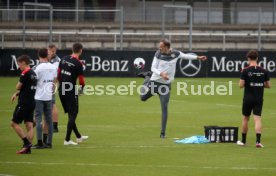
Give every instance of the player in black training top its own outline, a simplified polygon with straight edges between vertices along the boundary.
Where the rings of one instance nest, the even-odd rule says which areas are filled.
[[[29,63],[30,65],[30,60],[29,56],[25,55],[21,55],[17,60],[18,65],[20,69],[22,72],[19,81],[16,86],[16,90],[17,90],[13,95],[11,99],[13,103],[18,95],[18,103],[14,111],[13,117],[12,120],[11,125],[20,138],[23,140],[24,144],[22,149],[16,152],[18,154],[27,154],[31,153],[31,149],[33,136],[33,114],[35,106],[35,102],[34,97],[36,91],[37,77],[34,71],[30,68]],[[27,133],[25,133],[19,124],[23,122],[24,121],[27,131]]]
[[[73,51],[72,55],[63,57],[60,62],[58,70],[58,79],[60,83],[59,86],[59,94],[62,105],[65,113],[68,113],[68,118],[67,131],[66,136],[64,141],[64,145],[76,145],[84,140],[88,139],[88,136],[82,136],[77,129],[76,120],[78,112],[78,90],[76,87],[76,82],[78,77],[79,79],[79,83],[81,86],[80,90],[83,90],[85,83],[83,75],[83,69],[84,67],[82,63],[79,59],[80,55],[82,54],[83,46],[79,43],[75,43],[72,48]],[[77,138],[77,143],[74,142],[70,140],[72,130],[75,134]]]
[[[255,124],[256,140],[256,147],[259,148],[265,147],[261,143],[261,128],[262,130],[261,115],[262,111],[263,101],[264,88],[269,88],[271,87],[269,79],[268,72],[257,64],[258,56],[258,51],[252,50],[247,53],[247,55],[249,66],[245,68],[241,71],[241,76],[239,86],[240,84],[240,88],[244,88],[243,104],[242,109],[243,118],[242,125],[242,141],[237,142],[238,145],[243,146],[246,144],[246,137],[248,130],[248,124],[251,113],[253,110],[253,115]]]

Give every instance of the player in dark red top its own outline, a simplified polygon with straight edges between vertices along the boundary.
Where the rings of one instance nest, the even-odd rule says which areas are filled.
[[[36,91],[37,77],[34,71],[30,68],[29,63],[30,65],[30,60],[29,56],[25,55],[21,55],[17,60],[18,65],[20,69],[22,72],[19,81],[16,86],[16,90],[17,90],[13,95],[11,99],[13,103],[18,95],[18,103],[15,109],[13,116],[11,125],[20,138],[23,140],[24,144],[22,149],[16,152],[18,154],[26,154],[31,153],[31,148],[32,144],[31,144],[33,137],[33,114],[35,106],[35,102],[34,97]],[[24,121],[27,131],[27,133],[25,133],[19,124],[23,122]]]
[[[64,143],[64,145],[76,145],[84,140],[85,140],[89,137],[87,136],[82,136],[77,129],[76,120],[78,112],[78,98],[79,92],[77,88],[76,87],[76,82],[78,78],[79,80],[79,84],[81,85],[80,90],[83,90],[85,83],[83,75],[83,71],[84,67],[82,62],[78,59],[82,53],[83,47],[80,43],[75,43],[72,48],[73,52],[72,55],[63,57],[60,62],[59,64],[58,73],[58,79],[60,83],[59,88],[59,94],[62,105],[65,113],[68,113],[68,118],[67,131]],[[77,138],[77,143],[74,142],[70,140],[72,130],[75,134]]]
[[[261,128],[262,130],[261,115],[262,111],[263,101],[264,88],[269,88],[271,87],[269,79],[268,72],[257,64],[258,56],[258,51],[252,50],[247,53],[247,55],[249,66],[243,69],[241,73],[240,84],[239,82],[240,88],[244,88],[243,104],[242,111],[243,115],[242,128],[242,141],[237,142],[238,145],[243,146],[246,144],[246,137],[248,130],[248,124],[251,113],[253,110],[253,115],[255,124],[256,140],[256,147],[258,148],[265,147],[261,143]]]

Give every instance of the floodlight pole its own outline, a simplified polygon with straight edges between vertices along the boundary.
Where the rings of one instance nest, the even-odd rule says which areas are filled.
[[[34,13],[34,21],[37,21],[37,11],[35,10]],[[39,0],[35,0],[34,4],[35,3],[39,3],[37,1]],[[37,9],[37,7],[35,5],[34,8],[35,9]]]
[[[52,28],[53,24],[52,26],[53,20],[53,6],[51,4],[41,3],[24,2],[23,5],[23,48],[25,49],[26,33],[26,8],[24,7],[29,6],[37,6],[49,8],[49,43],[52,43]]]
[[[8,8],[7,14],[7,18],[9,22],[10,19],[10,0],[7,0],[7,10]]]
[[[163,4],[162,15],[162,38],[164,38],[165,34],[165,25],[166,13],[166,9],[169,8],[175,8],[188,9],[190,14],[188,15],[190,15],[189,26],[189,51],[193,50],[192,49],[192,35],[193,19],[193,10],[192,6],[188,5],[169,5],[165,4],[164,6]]]
[[[207,23],[210,24],[210,12],[211,4],[211,0],[208,0],[208,6],[207,19]]]
[[[146,23],[146,2],[145,1],[147,0],[142,0],[142,4],[143,14],[143,22]]]
[[[164,30],[165,32],[165,23],[166,15],[166,11],[164,7],[162,9],[162,30],[161,28],[162,32],[162,38],[164,38],[165,34]]]
[[[26,39],[25,33],[26,35],[26,23],[25,25],[26,21],[25,23],[26,19],[25,10],[25,6],[23,6],[23,17],[22,15],[23,21],[23,32],[22,30],[23,34],[23,49],[25,49],[25,39],[26,41],[25,37]]]
[[[272,24],[275,24],[275,12],[276,4],[276,0],[273,0],[273,20]]]
[[[123,37],[124,23],[124,10],[122,5],[120,8],[120,50],[123,50]]]
[[[261,51],[262,46],[261,45],[261,31],[262,21],[261,23],[262,17],[262,9],[260,6],[259,8],[258,23],[259,24],[258,27],[258,51]]]
[[[79,7],[79,0],[75,0],[75,10],[76,8],[75,15],[75,22],[77,22],[78,24],[79,18],[79,11],[78,13]]]

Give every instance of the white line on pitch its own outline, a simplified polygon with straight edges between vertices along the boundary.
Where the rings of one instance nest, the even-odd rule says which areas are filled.
[[[190,168],[205,169],[209,169],[232,170],[274,170],[275,172],[276,168],[275,167],[267,168],[248,167],[221,167],[205,166],[201,167],[201,166],[196,167],[198,166],[179,165],[147,165],[129,164],[118,164],[100,163],[52,163],[34,162],[18,162],[4,161],[0,161],[1,164],[5,164],[9,165],[14,164],[18,164],[37,165],[66,165],[85,166],[90,166],[109,167],[126,167],[145,168]]]
[[[4,127],[0,128],[0,130],[5,130],[9,128],[7,127]]]
[[[177,146],[146,146],[140,145],[142,146],[94,146],[82,147],[76,146],[72,147],[68,147],[68,149],[90,149],[105,148],[177,148]]]
[[[177,100],[173,99],[169,101],[176,102],[188,102],[185,100]]]
[[[231,107],[236,108],[240,108],[242,107],[237,105],[223,104],[215,104],[218,106]]]
[[[200,82],[211,83],[209,82],[214,81],[216,83],[229,84],[229,82],[227,81],[221,81],[209,80],[211,81],[203,80],[186,80],[183,82],[196,82],[194,83]],[[237,85],[240,83],[234,82],[232,80],[232,84]]]
[[[191,112],[187,111],[173,111],[169,113],[176,114],[195,114],[200,112],[194,112],[196,111]],[[160,112],[156,111],[147,111],[142,113],[149,114],[160,114]]]
[[[166,146],[146,146],[140,145],[142,146],[91,146],[83,147],[79,146],[65,147],[68,149],[99,149],[114,148],[122,148],[126,149],[137,148],[178,148],[184,146],[182,145]],[[171,138],[169,139],[176,140],[181,138]],[[219,146],[214,146],[213,144],[212,149],[213,147],[217,147]]]
[[[6,110],[0,109],[0,112],[14,112],[11,110]],[[1,176],[1,175],[0,174],[0,176]]]

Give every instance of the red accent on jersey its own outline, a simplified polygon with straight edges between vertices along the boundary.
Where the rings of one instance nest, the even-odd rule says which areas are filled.
[[[23,76],[29,71],[30,71],[31,68],[29,68],[25,69],[24,71],[22,71],[21,75]]]
[[[83,65],[85,64],[79,59],[80,58],[75,55],[73,54],[72,53],[71,58],[72,58],[76,60],[82,64]]]
[[[243,72],[243,71],[252,67],[257,67],[263,69],[264,70],[266,70],[261,67],[257,65],[258,66],[248,66],[242,69],[241,72]]]
[[[83,89],[85,85],[84,75],[83,77],[83,75],[79,75],[79,83],[82,87]]]
[[[71,54],[71,57],[76,59],[79,60],[79,56],[75,54]]]
[[[57,78],[59,82],[60,80],[61,71],[60,68],[58,68],[57,73]]]

